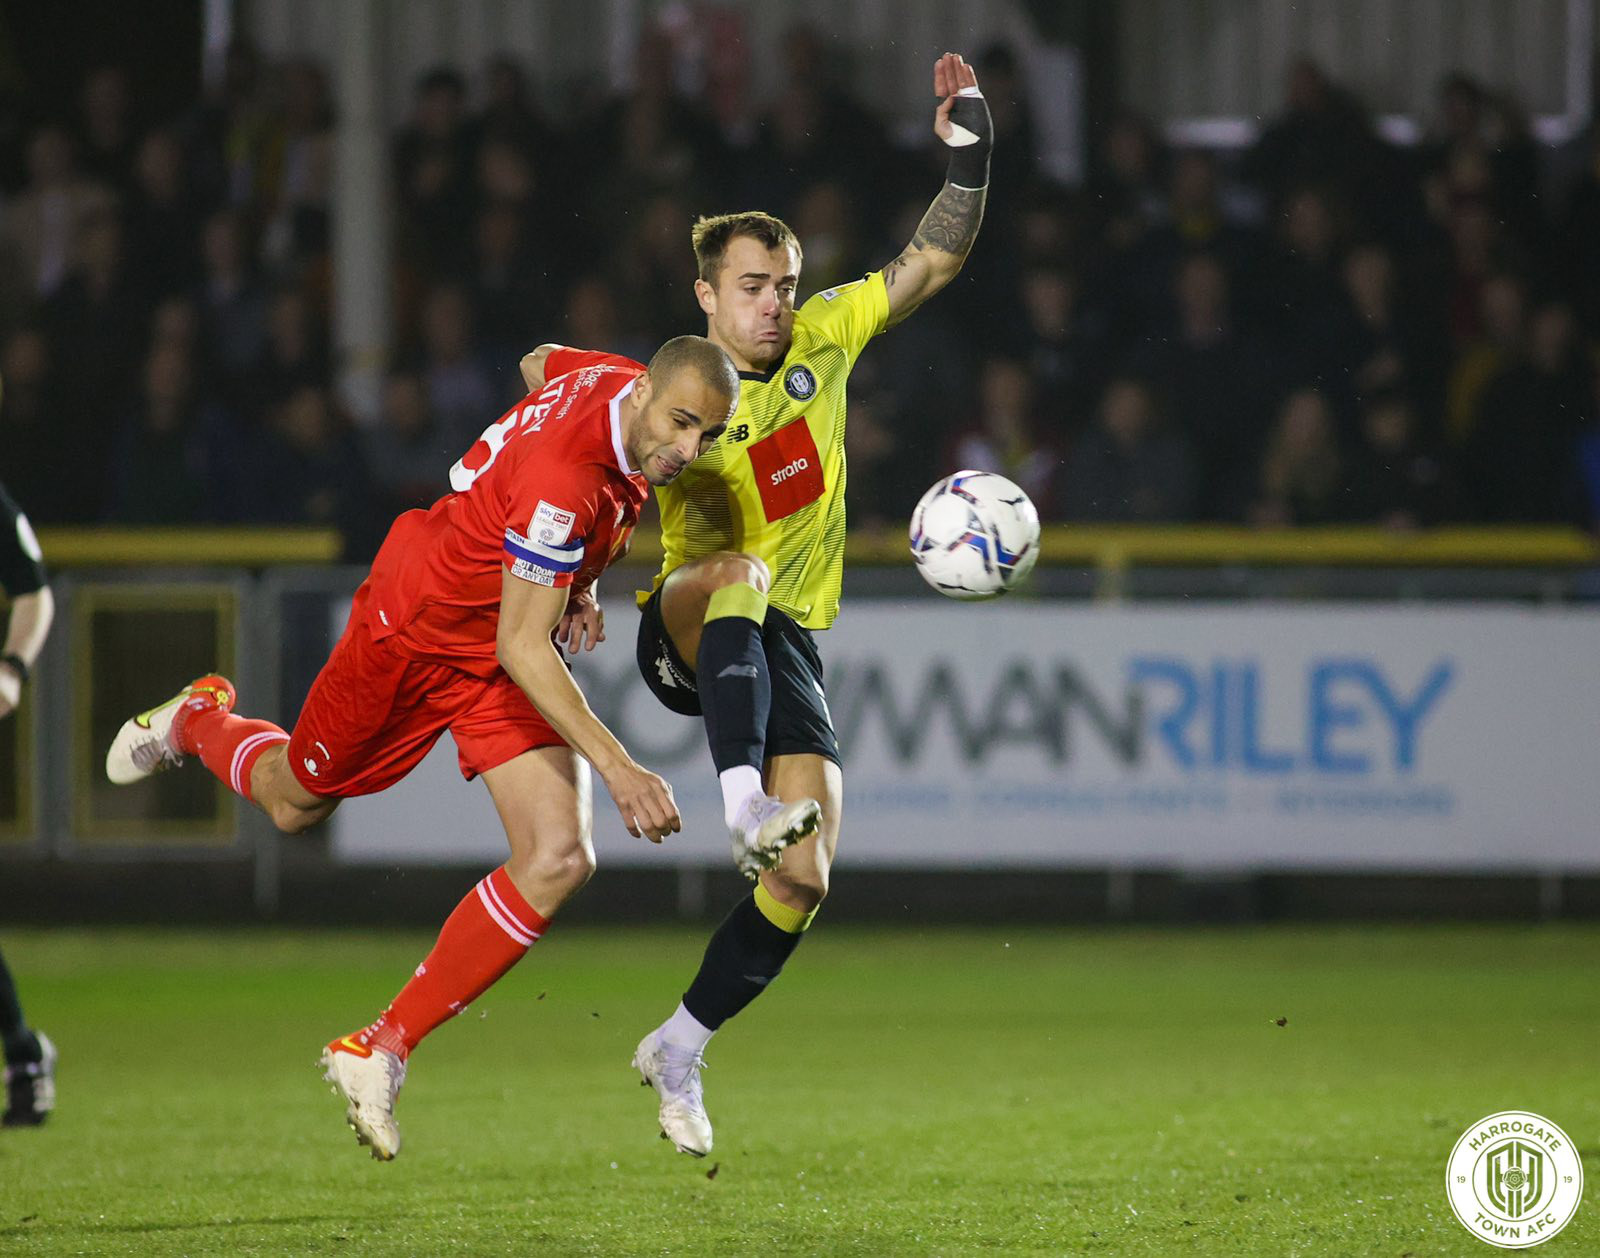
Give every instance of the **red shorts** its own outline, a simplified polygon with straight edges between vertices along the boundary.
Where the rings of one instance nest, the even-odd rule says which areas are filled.
[[[468,780],[533,748],[566,744],[504,671],[485,679],[446,665],[418,662],[399,653],[390,639],[374,640],[363,615],[356,611],[310,690],[288,744],[289,763],[298,781],[309,793],[331,799],[378,793],[404,778],[428,753],[447,728],[456,740],[460,770]]]

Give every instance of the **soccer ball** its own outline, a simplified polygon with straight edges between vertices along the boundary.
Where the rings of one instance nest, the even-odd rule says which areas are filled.
[[[1040,528],[1038,513],[1028,496],[1008,478],[982,471],[964,470],[939,480],[923,496],[910,518],[910,548],[920,574],[936,591],[959,600],[991,599],[1013,588],[1032,568],[1038,557]]]

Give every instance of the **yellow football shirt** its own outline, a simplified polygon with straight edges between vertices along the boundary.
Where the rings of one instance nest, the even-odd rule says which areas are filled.
[[[758,554],[772,571],[769,601],[807,628],[826,629],[836,617],[840,601],[845,533],[845,466],[846,386],[850,371],[864,346],[887,325],[888,294],[880,271],[863,279],[814,295],[795,312],[792,343],[785,357],[767,374],[742,373],[739,405],[721,439],[668,485],[657,488],[665,555],[651,591],[639,594],[641,605],[675,567],[721,549]]]

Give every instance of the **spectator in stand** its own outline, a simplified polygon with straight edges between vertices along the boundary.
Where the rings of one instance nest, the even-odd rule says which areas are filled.
[[[254,46],[246,40],[235,40],[226,50],[223,74],[197,110],[188,127],[200,207],[204,213],[226,206],[249,209],[254,203],[259,189],[259,168],[262,162],[271,122],[270,113],[262,97],[260,58]]]
[[[930,302],[919,308],[916,317],[896,325],[893,336],[880,337],[856,365],[871,361],[894,387],[878,408],[906,466],[926,474],[917,477],[928,483],[939,474],[943,459],[972,400],[981,360],[978,347],[989,342],[972,329],[969,312],[960,309],[962,303]],[[889,257],[913,235],[928,203],[920,200],[904,202],[890,230],[895,243],[878,251],[878,256]],[[998,317],[1006,312],[984,308],[983,314]],[[905,432],[918,434],[912,441],[898,440]],[[1007,336],[1004,341],[1015,347],[1015,338]]]
[[[131,413],[126,416],[116,451],[111,519],[126,524],[172,524],[201,523],[213,517],[205,434],[195,394],[191,363],[179,347],[165,346],[155,348],[144,363],[142,391]]]
[[[446,442],[464,451],[501,409],[503,399],[494,387],[489,374],[478,354],[475,336],[475,312],[466,291],[458,285],[446,284],[435,287],[425,299],[422,321],[422,349],[419,365]]]
[[[127,70],[117,66],[102,66],[88,73],[80,93],[79,133],[77,137],[79,163],[85,174],[119,193],[125,192],[132,185],[137,136],[133,122]]]
[[[262,357],[266,331],[266,296],[256,279],[254,263],[238,212],[223,209],[211,217],[204,226],[202,238],[203,276],[197,299],[207,340],[207,358],[212,369],[228,378],[245,376]]]
[[[957,315],[971,323],[984,312],[1015,309],[1022,272],[1028,264],[1043,259],[1039,253],[1023,255],[1018,233],[1010,229],[1018,220],[1022,207],[1035,199],[1046,183],[1040,175],[1031,100],[1022,64],[1008,45],[995,43],[980,53],[975,66],[990,113],[994,137],[987,201],[993,230],[978,233],[963,273],[971,297]],[[883,137],[884,155],[875,175],[881,197],[890,199],[871,203],[892,204],[907,182],[895,177],[895,170],[908,168]],[[1015,352],[1015,320],[990,321],[977,329],[982,347],[992,352]],[[857,239],[871,240],[871,228],[856,209]],[[862,258],[848,278],[857,278],[875,263]],[[843,184],[851,193],[855,208],[864,202],[851,184]],[[929,151],[919,146],[908,154],[925,161]],[[1065,251],[1048,254],[1050,261],[1066,261]],[[801,239],[807,241],[807,273],[810,269],[810,241],[802,230]]]
[[[1274,330],[1280,353],[1291,372],[1323,388],[1340,368],[1330,358],[1327,350],[1336,335],[1345,307],[1345,295],[1339,266],[1343,216],[1322,190],[1304,187],[1289,197],[1278,217],[1275,250],[1268,261],[1260,308],[1252,313],[1264,327]]]
[[[1530,248],[1538,242],[1539,158],[1524,114],[1509,97],[1494,93],[1468,74],[1454,71],[1440,81],[1436,113],[1422,147],[1422,156],[1427,169],[1449,172],[1449,179],[1462,193],[1461,174],[1470,172],[1472,194],[1483,198],[1496,222],[1506,224],[1512,235]]]
[[[632,90],[605,103],[598,116],[580,128],[580,133],[593,138],[593,150],[609,157],[598,169],[591,206],[601,219],[600,232],[622,234],[629,205],[643,192],[694,189],[699,196],[714,197],[716,190],[703,175],[717,168],[720,142],[715,126],[698,101],[680,92],[674,80],[674,52],[671,37],[657,25],[642,30],[636,50]]]
[[[848,464],[847,502],[851,529],[883,533],[903,530],[914,503],[930,482],[950,469],[919,458],[925,451],[921,446],[909,452],[897,442],[890,420],[895,395],[885,382],[889,377],[870,355],[861,359],[852,373],[849,418],[845,439]]]
[[[1082,248],[1083,223],[1074,201],[1059,190],[1039,186],[1011,211],[1010,225],[1017,254],[1024,263],[1065,263],[1078,255]]]
[[[475,185],[479,201],[512,209],[524,218],[529,229],[538,227],[538,201],[535,195],[537,190],[534,168],[527,150],[503,138],[487,138],[478,147],[475,168]]]
[[[1276,383],[1268,373],[1272,356],[1259,340],[1240,330],[1233,311],[1228,273],[1216,257],[1202,253],[1190,257],[1179,267],[1174,283],[1175,326],[1169,335],[1151,338],[1131,356],[1130,370],[1152,382],[1167,399],[1176,430],[1187,438],[1196,454],[1198,483],[1195,508],[1204,518],[1236,517],[1243,468],[1254,467],[1266,425],[1267,400]]]
[[[1125,376],[1112,381],[1104,393],[1095,427],[1079,441],[1067,463],[1060,516],[1065,519],[1101,523],[1158,523],[1191,519],[1196,501],[1196,468],[1186,439],[1166,427],[1148,383]]]
[[[1040,440],[1036,432],[1033,381],[1026,364],[1013,358],[991,357],[982,368],[978,411],[975,424],[955,440],[953,462],[959,467],[993,471],[1009,478],[1027,493],[1043,516],[1053,511],[1056,474],[1061,461],[1059,453]]]
[[[1332,82],[1320,65],[1309,57],[1299,57],[1291,64],[1286,75],[1284,111],[1270,123],[1244,162],[1243,174],[1261,188],[1271,202],[1285,203],[1297,189],[1314,186],[1360,189],[1375,164],[1377,144],[1364,110],[1348,92]]]
[[[1479,336],[1460,344],[1447,382],[1445,432],[1452,445],[1462,446],[1469,438],[1478,416],[1481,396],[1489,383],[1522,357],[1524,352],[1527,296],[1522,280],[1505,272],[1491,277],[1482,286],[1480,298]]]
[[[69,413],[61,404],[57,373],[52,370],[52,346],[40,329],[28,326],[9,336],[0,355],[0,478],[12,485],[27,486],[30,519],[43,524],[73,523],[98,518],[105,506],[104,496],[96,496],[98,485],[81,474],[85,458],[96,458],[94,447],[85,448],[81,434],[65,418]],[[62,468],[79,467],[78,475],[62,475]]]
[[[248,402],[252,409],[272,409],[303,387],[319,388],[328,386],[330,373],[326,353],[327,338],[322,332],[304,295],[295,289],[285,289],[272,297],[268,314],[266,339],[262,358],[250,374]]]
[[[1469,198],[1451,206],[1447,219],[1452,249],[1452,268],[1448,301],[1450,319],[1449,334],[1459,342],[1481,335],[1482,329],[1478,322],[1483,286],[1491,274],[1506,267],[1508,261],[1499,246],[1499,227],[1488,204],[1476,198]]]
[[[500,361],[512,355],[518,358],[539,341],[539,312],[551,308],[552,279],[547,260],[548,250],[536,251],[525,227],[525,216],[511,204],[492,204],[480,213],[476,224],[473,268],[468,278],[472,302],[483,330],[483,350],[490,361]]]
[[[354,433],[337,411],[327,390],[307,386],[296,391],[270,415],[259,467],[251,480],[258,486],[252,505],[253,518],[264,522],[332,527],[343,531],[348,558],[371,557],[389,521],[376,519],[371,509],[370,477]]]
[[[563,176],[541,180],[539,172],[553,169],[530,150],[502,138],[487,137],[478,149],[476,193],[485,215],[493,213],[492,224],[485,228],[480,215],[480,228],[500,234],[487,239],[480,229],[471,258],[479,282],[492,298],[537,301],[547,310],[585,249],[574,247],[551,248],[550,242],[582,240],[584,229],[569,224],[569,210],[559,192]],[[517,317],[517,329],[496,326],[480,306],[478,327],[487,335],[518,335],[518,345],[534,313],[525,307]],[[503,272],[493,278],[484,274],[485,268],[502,267],[516,265],[517,275]],[[515,217],[515,227],[503,221],[507,215]]]
[[[448,490],[448,470],[466,451],[449,448],[432,413],[425,380],[417,372],[395,372],[386,381],[378,426],[362,434],[366,460],[372,472],[375,516],[386,521],[406,510],[429,506]]]
[[[546,161],[559,155],[550,151],[557,138],[537,107],[524,67],[511,56],[497,56],[487,63],[484,73],[484,107],[477,120],[477,129],[486,141],[501,141],[521,151],[537,155],[543,153]]]
[[[1115,253],[1127,253],[1163,215],[1165,200],[1165,155],[1154,126],[1144,116],[1125,110],[1111,122],[1091,176],[1088,195],[1098,221],[1098,232],[1106,246]]]
[[[114,212],[114,199],[108,187],[77,172],[72,140],[62,127],[47,124],[36,132],[28,144],[28,184],[7,208],[3,221],[3,247],[15,254],[16,265],[30,293],[39,300],[51,297],[67,278],[72,265],[76,238],[86,220]]]
[[[1467,480],[1479,517],[1493,523],[1526,522],[1576,523],[1583,517],[1577,443],[1592,406],[1593,355],[1579,339],[1570,306],[1553,302],[1538,308],[1530,322],[1526,358],[1507,367],[1487,386],[1480,401],[1478,418],[1464,453]]]
[[[861,278],[868,266],[845,187],[833,180],[823,180],[809,186],[799,198],[793,219],[794,230],[805,245],[805,279],[808,291],[821,291]]]
[[[128,249],[135,287],[147,300],[154,301],[192,290],[200,280],[199,225],[191,190],[186,181],[183,149],[175,131],[160,129],[148,133],[138,145],[134,186],[125,203]]]
[[[1569,296],[1583,324],[1590,329],[1600,328],[1600,250],[1593,246],[1600,237],[1600,126],[1592,125],[1584,146],[1587,162],[1569,189],[1561,226],[1558,251]]]
[[[648,361],[650,340],[636,333],[625,332],[620,324],[616,289],[602,274],[591,274],[578,280],[567,295],[562,325],[566,333],[557,339],[562,343],[574,346],[604,345],[614,347],[612,351],[643,361]]]
[[[694,283],[697,276],[693,254],[682,245],[693,216],[676,193],[662,192],[649,198],[636,212],[608,271],[633,297],[621,308],[621,337],[631,348],[629,354],[647,362],[652,348],[681,328],[685,312],[696,309]],[[808,243],[806,269],[809,283],[811,261]],[[592,342],[574,341],[574,345],[588,345]]]
[[[110,210],[95,213],[80,226],[73,269],[41,311],[42,324],[52,343],[52,358],[61,373],[63,420],[71,423],[86,448],[93,451],[78,483],[98,511],[104,510],[106,483],[90,470],[107,457],[115,427],[114,404],[108,407],[107,398],[125,399],[129,380],[136,380],[144,340],[146,308],[129,283],[120,222]]]
[[[1036,393],[1050,403],[1063,427],[1077,429],[1085,424],[1103,386],[1108,348],[1104,315],[1082,301],[1079,280],[1062,265],[1040,263],[1024,272],[1021,287],[1022,307],[1026,319],[1025,350]]]
[[[425,276],[459,271],[465,262],[469,239],[460,226],[472,220],[475,207],[474,177],[477,137],[465,114],[466,85],[460,73],[442,66],[427,73],[418,84],[412,121],[399,135],[395,148],[394,167],[402,216],[402,246],[407,254],[418,259]]]
[[[1452,488],[1442,459],[1420,436],[1415,410],[1403,395],[1396,393],[1375,397],[1367,403],[1361,422],[1361,442],[1352,461],[1345,507],[1351,522],[1380,524],[1393,530],[1411,530],[1447,519],[1452,508]]]
[[[145,351],[146,359],[158,349],[176,350],[187,365],[194,396],[213,400],[221,394],[218,382],[205,361],[198,312],[193,301],[186,297],[169,297],[157,305],[150,316],[148,341]],[[226,439],[234,417],[218,412],[220,424],[210,435],[213,440],[212,454],[214,458],[223,452],[214,445],[214,439]]]
[[[1198,251],[1215,255],[1231,275],[1247,276],[1256,264],[1259,245],[1255,233],[1229,217],[1222,203],[1216,159],[1210,153],[1191,151],[1180,154],[1174,162],[1163,219],[1148,230],[1124,271],[1124,284],[1133,290],[1130,299],[1138,304],[1133,321],[1146,329],[1170,321],[1170,301],[1175,273],[1185,257]]]
[[[1346,300],[1337,336],[1330,348],[1330,361],[1337,366],[1329,381],[1330,395],[1352,414],[1359,413],[1369,399],[1395,391],[1405,392],[1420,407],[1432,431],[1438,430],[1444,349],[1428,342],[1399,299],[1393,257],[1384,246],[1368,242],[1351,249],[1345,256],[1342,272]]]
[[[156,306],[150,317],[149,348],[170,347],[180,349],[193,364],[198,359],[201,349],[201,342],[198,316],[194,303],[186,297],[170,297]]]
[[[980,82],[991,113],[995,146],[991,166],[990,190],[995,201],[1015,204],[1022,193],[1035,182],[1038,173],[1035,130],[1027,80],[1013,47],[997,42],[982,50],[975,63]]]
[[[802,22],[787,26],[778,44],[784,79],[775,100],[759,122],[757,142],[739,163],[732,199],[743,204],[765,204],[791,216],[807,183],[820,179],[836,180],[869,204],[890,196],[903,161],[888,143],[881,120],[862,105],[846,75],[849,65],[840,41],[824,34],[817,26]]]
[[[282,76],[284,102],[281,121],[273,130],[261,176],[260,211],[264,223],[262,253],[275,275],[298,281],[301,272],[322,265],[329,248],[329,212],[334,145],[332,104],[327,76],[317,63],[300,59],[285,66]]]
[[[1257,496],[1249,512],[1250,521],[1259,526],[1275,527],[1335,523],[1347,518],[1345,467],[1331,407],[1323,394],[1314,389],[1299,389],[1288,396],[1279,412],[1260,465]]]

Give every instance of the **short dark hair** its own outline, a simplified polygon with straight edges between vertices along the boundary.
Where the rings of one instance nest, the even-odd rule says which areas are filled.
[[[803,256],[801,245],[793,230],[775,216],[759,211],[742,212],[698,218],[691,232],[691,239],[698,263],[699,278],[715,286],[727,246],[735,237],[748,237],[757,241],[770,251],[786,246],[793,248],[798,259]]]
[[[657,386],[662,386],[679,371],[685,369],[695,370],[704,381],[720,391],[732,402],[738,400],[739,380],[736,369],[724,351],[706,338],[695,335],[684,335],[667,340],[651,358],[648,369]]]

